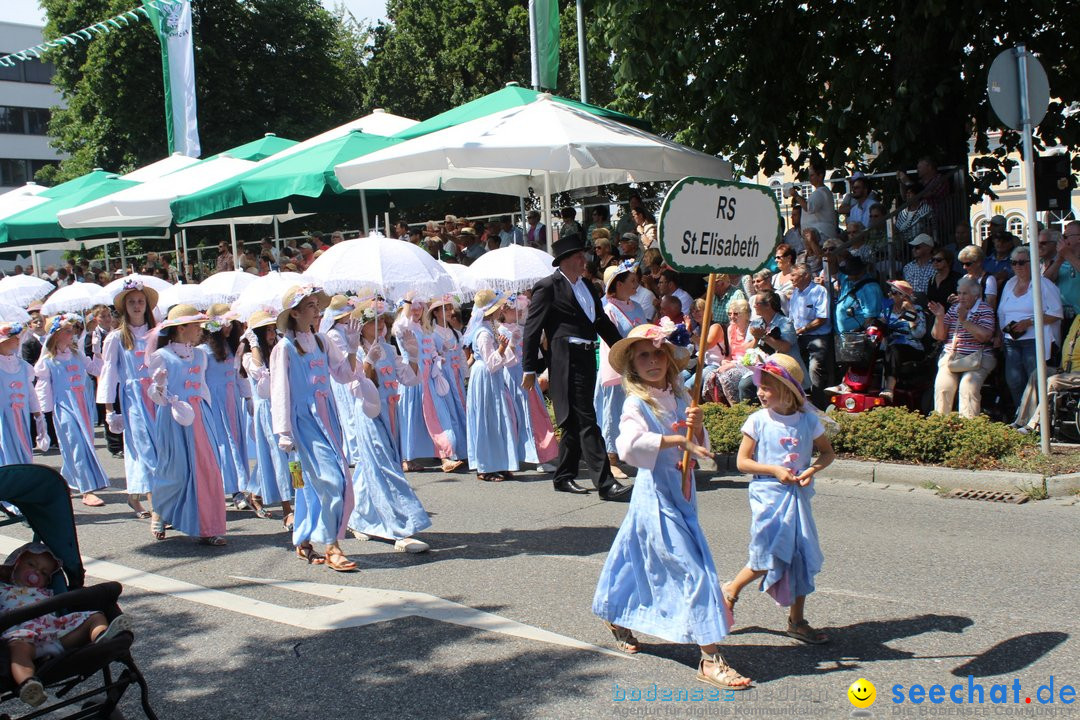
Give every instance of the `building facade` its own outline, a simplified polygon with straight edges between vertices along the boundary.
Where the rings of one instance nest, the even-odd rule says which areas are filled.
[[[32,180],[36,172],[46,165],[57,163],[63,156],[52,147],[47,132],[52,107],[61,104],[61,94],[51,83],[54,69],[51,63],[35,59],[16,63],[13,67],[0,67],[0,192],[4,192]],[[0,56],[42,43],[42,28],[37,26],[0,22]]]

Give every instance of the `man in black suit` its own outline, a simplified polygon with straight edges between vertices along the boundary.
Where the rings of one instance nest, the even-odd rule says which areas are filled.
[[[523,387],[531,391],[537,373],[542,371],[545,359],[549,370],[548,394],[554,406],[557,422],[562,432],[554,484],[557,491],[583,494],[589,492],[576,482],[579,462],[583,459],[600,497],[605,500],[624,501],[629,499],[632,487],[621,485],[612,477],[602,435],[596,421],[593,399],[596,379],[597,333],[611,346],[621,338],[621,334],[603,311],[598,293],[582,276],[585,269],[585,245],[580,234],[573,234],[559,239],[553,246],[555,272],[538,282],[533,289],[524,332]],[[540,355],[541,334],[547,335],[548,349],[544,359]]]

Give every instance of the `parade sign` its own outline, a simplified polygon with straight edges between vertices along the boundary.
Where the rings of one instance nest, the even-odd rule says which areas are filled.
[[[749,273],[760,269],[767,261],[782,236],[783,224],[778,203],[771,189],[758,185],[696,177],[687,177],[675,183],[668,192],[661,210],[658,232],[659,248],[667,264],[680,272],[703,273]]]

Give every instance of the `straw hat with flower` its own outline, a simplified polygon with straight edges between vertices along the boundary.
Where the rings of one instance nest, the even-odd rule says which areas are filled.
[[[800,408],[807,401],[802,385],[804,378],[804,373],[798,362],[791,356],[781,353],[773,353],[764,362],[752,366],[754,384],[761,386],[763,374],[767,374],[780,382],[794,394]]]
[[[605,295],[610,294],[614,282],[619,276],[636,270],[639,264],[634,260],[625,260],[617,264],[606,268],[603,275],[603,282]]]
[[[249,316],[246,324],[249,330],[253,330],[258,328],[276,324],[277,316],[266,310],[257,310]]]
[[[147,304],[147,313],[151,312],[158,304],[159,298],[157,291],[137,280],[125,280],[121,290],[114,298],[113,302],[115,309],[119,312],[123,313],[125,300],[129,293],[136,291],[142,292],[146,298]]]
[[[507,296],[490,289],[485,289],[477,292],[474,297],[474,312],[481,311],[484,317],[490,316],[500,308],[507,302]]]
[[[209,320],[209,316],[202,312],[192,305],[186,304],[178,304],[171,308],[166,319],[157,327],[161,330],[186,324],[199,323],[203,323]]]
[[[633,346],[640,342],[651,342],[657,348],[666,346],[669,350],[672,359],[681,370],[685,368],[689,360],[689,355],[687,351],[670,342],[669,338],[676,328],[670,321],[660,325],[648,324],[638,325],[631,330],[626,337],[614,344],[610,349],[608,355],[608,362],[615,371],[621,375],[625,375],[631,364]]]
[[[294,309],[305,299],[310,296],[314,296],[317,300],[320,312],[324,310],[329,306],[331,299],[319,286],[311,285],[289,287],[284,294],[282,302],[282,309],[277,316],[277,328],[283,332],[287,329],[290,312]]]

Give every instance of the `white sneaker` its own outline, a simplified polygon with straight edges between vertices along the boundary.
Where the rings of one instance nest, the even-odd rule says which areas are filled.
[[[825,388],[823,392],[834,394],[843,394],[851,392],[851,388],[844,383],[840,383],[840,384],[833,386]]]
[[[362,541],[367,541],[371,539],[371,536],[367,534],[352,528],[349,528],[349,532],[353,535],[355,539]]]
[[[43,685],[39,679],[32,677],[24,682],[18,689],[20,700],[31,707],[37,707],[45,703],[48,698]]]
[[[411,554],[417,554],[425,552],[429,550],[429,545],[414,538],[399,539],[395,543],[395,550],[399,552],[403,552]]]

